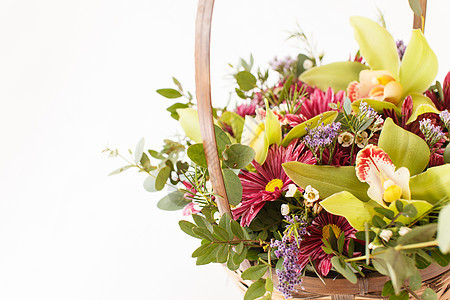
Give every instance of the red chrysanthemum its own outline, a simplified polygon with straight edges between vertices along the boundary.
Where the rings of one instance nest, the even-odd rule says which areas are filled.
[[[248,226],[265,204],[267,202],[279,199],[283,191],[288,191],[288,185],[294,182],[287,176],[282,167],[283,163],[291,161],[297,161],[313,165],[316,161],[311,152],[302,144],[297,140],[293,140],[286,148],[275,144],[269,148],[266,160],[262,166],[255,161],[252,163],[257,172],[242,171],[239,177],[242,183],[243,189],[243,197],[240,205],[233,210],[233,215],[234,219],[241,218],[240,222],[242,226]]]
[[[326,254],[321,247],[324,245],[322,239],[329,239],[329,230],[332,229],[336,237],[338,237],[343,233],[345,237],[344,254],[347,254],[349,240],[355,237],[356,230],[350,225],[344,217],[334,215],[327,212],[323,211],[314,219],[311,225],[306,228],[307,234],[303,236],[300,245],[300,250],[298,260],[298,262],[302,269],[309,263],[310,259],[315,263],[315,268],[321,276],[326,276],[329,272],[332,266],[331,259],[334,255],[332,254]]]

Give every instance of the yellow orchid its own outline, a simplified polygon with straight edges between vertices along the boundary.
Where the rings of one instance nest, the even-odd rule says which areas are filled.
[[[241,143],[254,149],[256,153],[255,159],[259,164],[263,164],[267,155],[268,147],[273,143],[280,144],[282,136],[281,129],[281,124],[276,116],[269,107],[266,99],[266,109],[265,118],[258,117],[254,118],[249,116],[245,116],[245,121],[241,139]]]
[[[409,95],[413,98],[414,108],[414,119],[419,114],[427,112],[438,112],[431,100],[423,95],[434,80],[438,70],[438,62],[436,56],[428,44],[421,30],[413,30],[411,39],[405,52],[401,64],[399,58],[395,41],[386,29],[370,19],[362,17],[351,17],[350,22],[354,29],[356,39],[360,47],[360,53],[372,70],[362,70],[359,75],[359,82],[350,83],[348,89],[348,96],[354,101],[361,98],[379,112],[384,108],[401,108],[404,99]],[[359,100],[355,105],[359,105]]]

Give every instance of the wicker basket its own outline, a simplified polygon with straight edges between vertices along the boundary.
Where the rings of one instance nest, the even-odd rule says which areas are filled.
[[[211,24],[214,0],[199,0],[197,13],[195,51],[196,89],[200,126],[208,168],[215,193],[221,196],[216,198],[220,214],[227,213],[231,214],[221,170],[214,131],[212,114],[210,72],[210,40]],[[325,278],[325,286],[318,277],[307,276],[303,277],[302,287],[298,287],[298,293],[294,295],[294,299],[382,299],[381,294],[384,283],[390,278],[374,273],[359,279],[357,284],[352,284],[343,278]],[[444,268],[433,265],[421,271],[423,283],[422,290],[430,287],[436,291],[439,299],[450,299],[450,266]],[[245,260],[236,272],[228,271],[233,278],[244,293],[252,282],[242,280],[240,274],[251,265]],[[423,17],[414,16],[414,28],[424,28],[426,5],[426,0],[420,0],[422,5]],[[273,295],[273,299],[284,299],[281,293],[275,290]],[[277,276],[272,269],[275,287],[277,284]]]

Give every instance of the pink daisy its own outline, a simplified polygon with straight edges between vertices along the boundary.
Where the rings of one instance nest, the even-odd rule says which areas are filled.
[[[306,228],[307,233],[302,238],[299,251],[298,262],[302,269],[308,264],[311,257],[311,261],[315,262],[315,268],[321,276],[326,276],[329,272],[332,266],[331,259],[334,255],[325,253],[322,248],[324,244],[322,239],[329,239],[329,230],[332,229],[337,238],[343,233],[345,237],[344,254],[347,254],[349,240],[353,238],[354,240],[356,230],[350,225],[344,217],[334,215],[327,212],[323,211],[314,219],[311,225]]]
[[[283,191],[288,191],[288,185],[294,182],[287,176],[282,167],[282,164],[289,161],[298,161],[309,164],[314,164],[316,161],[311,152],[302,144],[298,140],[294,140],[285,148],[275,144],[269,148],[267,157],[265,162],[261,165],[254,161],[252,163],[256,170],[256,173],[244,171],[239,175],[243,188],[243,197],[240,205],[233,210],[234,219],[241,218],[240,222],[242,226],[248,226],[265,204],[267,201],[274,201],[280,198]]]

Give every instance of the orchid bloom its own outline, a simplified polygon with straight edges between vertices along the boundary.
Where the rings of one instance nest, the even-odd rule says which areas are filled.
[[[368,196],[383,206],[387,207],[386,203],[391,203],[401,198],[410,200],[411,196],[409,184],[410,178],[410,171],[405,167],[399,168],[397,171],[395,166],[392,162],[387,153],[377,146],[373,145],[368,145],[357,154],[356,161],[356,174],[358,179],[362,182],[368,183],[370,187],[367,192]]]
[[[351,82],[347,89],[348,95],[352,102],[361,99],[370,99],[392,103],[399,109],[406,96],[411,95],[416,109],[421,113],[437,111],[431,100],[422,94],[427,90],[437,74],[438,68],[438,62],[436,56],[428,44],[421,30],[413,30],[411,39],[407,47],[401,63],[399,58],[395,41],[386,29],[375,22],[363,17],[353,17],[349,20],[355,31],[355,37],[360,47],[360,53],[372,70],[362,70],[359,75],[359,82]],[[388,104],[378,104],[376,109],[393,108]]]
[[[281,129],[281,125],[277,117],[269,107],[267,100],[266,101],[266,111],[265,118],[261,119],[258,117],[254,118],[247,115],[245,117],[245,121],[241,139],[241,143],[254,149],[256,153],[255,160],[262,165],[266,159],[268,148],[273,143],[280,144],[282,136]]]

